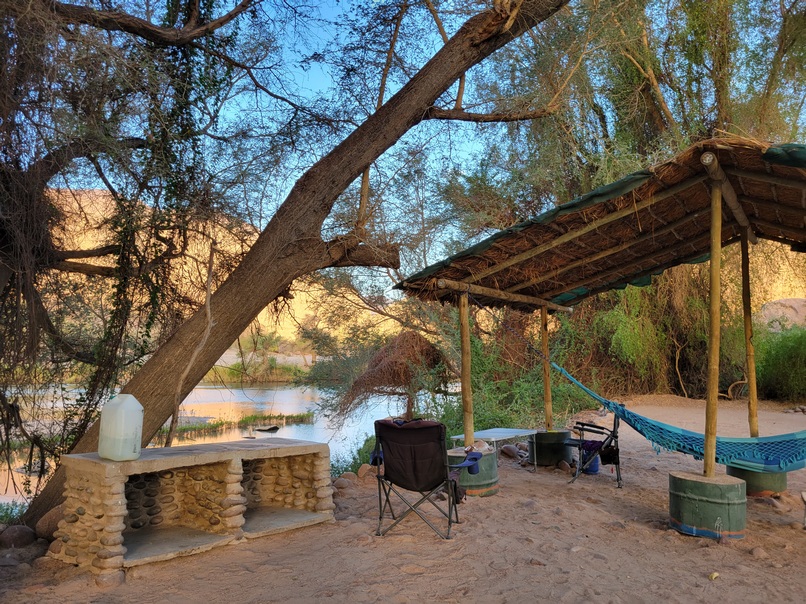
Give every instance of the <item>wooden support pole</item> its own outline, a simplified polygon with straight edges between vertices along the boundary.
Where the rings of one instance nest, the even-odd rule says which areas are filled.
[[[704,445],[704,468],[703,472],[706,477],[713,477],[715,473],[716,441],[718,398],[720,342],[721,316],[721,281],[720,277],[721,255],[722,192],[719,183],[711,183],[711,230],[710,254],[709,331],[707,377],[706,421]]]
[[[756,236],[752,231],[752,227],[747,216],[737,198],[735,190],[722,169],[715,154],[711,152],[706,152],[701,155],[701,162],[705,169],[711,179],[712,185],[717,184],[721,189],[722,196],[739,224],[743,229],[748,231],[748,235],[752,243],[756,244],[758,240]]]
[[[468,297],[466,293],[459,296],[459,308],[461,355],[461,394],[463,409],[464,445],[469,446],[475,442],[474,431],[473,404],[471,382],[471,354]]]
[[[543,359],[544,405],[546,430],[549,431],[553,430],[553,414],[549,356],[548,333],[548,309],[544,305],[541,309],[541,343]]]
[[[745,336],[748,396],[748,416],[750,437],[759,437],[758,414],[758,404],[755,359],[753,339],[753,330],[751,310],[750,278],[749,261],[749,245],[746,230],[741,232],[741,262],[742,284],[742,298],[744,321],[744,336]]]

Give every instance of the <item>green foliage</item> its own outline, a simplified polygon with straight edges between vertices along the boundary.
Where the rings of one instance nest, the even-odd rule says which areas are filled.
[[[756,350],[758,386],[760,397],[797,402],[806,400],[806,328],[794,327],[780,332],[768,332],[759,338]]]
[[[0,524],[11,525],[20,522],[22,515],[27,508],[27,504],[19,502],[0,502]]]
[[[243,336],[238,340],[238,351],[239,359],[226,367],[215,367],[206,375],[204,381],[210,383],[262,384],[267,383],[289,383],[300,379],[305,373],[304,369],[296,365],[278,363],[276,355],[282,347],[297,349],[292,344],[286,341],[276,332],[264,333],[259,330]]]
[[[361,465],[369,463],[371,453],[375,447],[375,436],[368,436],[361,445],[356,441],[356,450],[350,455],[337,455],[331,457],[330,466],[331,476],[337,477],[347,472],[357,472]]]
[[[319,328],[302,328],[300,332],[302,337],[311,342],[318,358],[317,362],[303,378],[303,382],[324,387],[337,387],[350,384],[365,370],[367,363],[383,344],[386,338],[370,325],[360,322],[347,325],[343,336],[338,337],[329,332]]]
[[[597,317],[595,321],[598,329],[604,330],[603,337],[610,339],[609,352],[622,364],[629,368],[641,386],[645,388],[651,384],[666,382],[668,342],[663,322],[656,322],[652,314],[651,304],[646,291],[638,288],[629,287],[621,294],[621,304]]]
[[[522,341],[527,350],[537,350],[537,343],[532,343],[526,334],[503,329],[497,332],[499,340],[483,339],[475,335],[471,336],[471,350],[472,354],[471,377],[475,431],[496,427],[541,427],[545,425],[543,375],[542,360],[537,354],[527,354],[522,365],[516,366],[502,355],[503,342],[509,338]],[[552,384],[552,399],[553,421],[554,425],[563,425],[571,415],[583,409],[596,407],[596,403],[583,393],[554,374]],[[460,395],[444,397],[442,407],[438,409],[437,419],[445,423],[451,433],[458,434],[463,432],[463,415]]]

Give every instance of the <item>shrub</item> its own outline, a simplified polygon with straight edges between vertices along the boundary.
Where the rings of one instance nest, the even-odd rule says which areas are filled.
[[[21,516],[27,508],[27,504],[18,502],[0,502],[0,524],[11,525],[20,522]]]
[[[799,327],[793,327],[780,332],[762,332],[757,349],[757,379],[760,396],[776,400],[801,401],[806,400],[806,329]]]
[[[346,472],[357,472],[362,464],[369,463],[371,453],[374,449],[375,445],[375,436],[368,436],[362,445],[355,450],[351,455],[338,455],[331,457],[330,464],[331,477],[337,477]]]

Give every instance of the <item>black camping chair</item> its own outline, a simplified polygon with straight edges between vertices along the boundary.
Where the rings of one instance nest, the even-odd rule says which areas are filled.
[[[483,454],[472,451],[461,464],[448,465],[446,427],[440,422],[418,419],[408,421],[387,419],[375,421],[376,446],[372,456],[372,463],[378,466],[377,474],[379,505],[379,523],[376,535],[384,535],[413,511],[442,538],[450,539],[451,524],[459,522],[457,506],[461,498],[457,479],[462,468],[467,468],[469,473],[477,474],[479,470],[478,461]],[[448,519],[447,530],[443,533],[419,507],[427,501]],[[407,507],[402,513],[396,514],[392,507],[391,493],[398,496]],[[387,509],[394,522],[382,529]],[[403,491],[419,493],[419,498],[415,501],[406,497]],[[444,489],[446,506],[441,505],[437,494]]]
[[[597,457],[602,465],[615,465],[618,488],[622,488],[623,484],[620,469],[620,464],[618,440],[619,416],[614,416],[613,428],[611,429],[595,424],[583,422],[576,422],[573,429],[579,433],[579,438],[566,439],[566,445],[578,447],[578,457],[575,474],[568,484],[572,483],[594,463]],[[603,436],[603,439],[591,439],[585,434]]]

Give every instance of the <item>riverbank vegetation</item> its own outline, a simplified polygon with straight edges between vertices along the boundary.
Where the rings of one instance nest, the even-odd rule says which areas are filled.
[[[298,414],[255,414],[244,416],[236,420],[212,419],[195,419],[191,417],[183,417],[176,429],[176,436],[179,441],[207,435],[213,435],[229,429],[237,428],[241,429],[266,430],[273,427],[291,424],[312,424],[314,420],[314,412],[296,413]],[[168,427],[164,426],[158,432],[152,442],[153,446],[158,446],[168,433]]]

